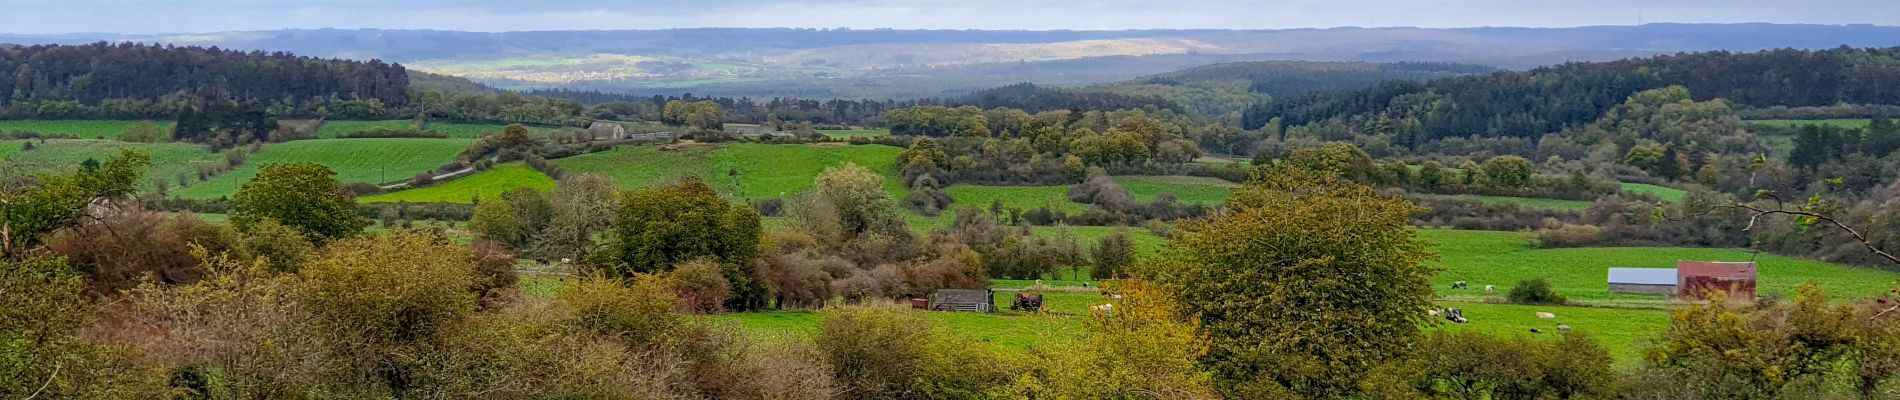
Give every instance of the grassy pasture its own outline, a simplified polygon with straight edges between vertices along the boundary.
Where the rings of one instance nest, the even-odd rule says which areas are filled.
[[[1678,202],[1682,201],[1686,193],[1684,190],[1655,185],[1638,183],[1620,183],[1620,189],[1625,192],[1639,193],[1651,195],[1665,201]]]
[[[175,125],[175,121],[100,120],[0,120],[0,131],[12,131],[19,130],[32,131],[48,134],[65,134],[84,139],[117,139],[125,129],[142,122],[149,122],[164,132],[170,132]]]
[[[885,176],[885,187],[897,198],[903,194],[901,181],[896,178],[894,163],[900,148],[878,145],[783,145],[737,143],[692,146],[676,151],[663,151],[651,146],[628,147],[554,160],[556,165],[571,173],[600,173],[612,178],[623,188],[646,187],[688,174],[700,176],[723,193],[753,199],[784,197],[810,188],[816,176],[828,167],[850,163],[858,164]]]
[[[1764,253],[1757,255],[1742,249],[1679,248],[1575,248],[1543,249],[1533,248],[1522,234],[1514,232],[1470,231],[1420,229],[1417,234],[1441,257],[1435,264],[1442,269],[1434,282],[1443,295],[1461,297],[1480,296],[1483,285],[1495,285],[1498,291],[1491,297],[1500,297],[1521,279],[1546,278],[1557,292],[1571,299],[1596,303],[1659,303],[1662,299],[1657,297],[1609,293],[1606,278],[1609,267],[1648,267],[1671,268],[1677,260],[1744,261],[1754,258],[1759,267],[1758,293],[1786,295],[1803,282],[1818,281],[1833,297],[1841,299],[1862,299],[1884,294],[1895,285],[1896,274],[1875,269],[1843,266],[1817,261],[1785,257]],[[1473,288],[1460,291],[1448,291],[1450,282],[1467,280]]]
[[[378,138],[374,139],[332,139],[295,141],[268,145],[260,152],[252,156],[244,166],[209,180],[175,192],[175,196],[185,198],[214,198],[232,194],[244,183],[254,178],[262,166],[267,164],[309,162],[326,166],[335,172],[338,181],[344,183],[379,183],[405,179],[420,173],[431,171],[454,160],[455,156],[472,143],[474,139],[434,139]]]
[[[493,199],[508,190],[525,187],[543,191],[552,190],[556,184],[552,178],[521,163],[510,163],[496,166],[490,169],[427,187],[398,191],[360,198],[360,202],[370,203],[389,202],[405,202],[416,203],[439,202],[466,204],[473,203],[473,199]]]
[[[344,134],[378,129],[399,130],[410,130],[413,126],[414,120],[354,121],[344,121],[336,120],[326,121],[316,134],[320,138],[337,138]],[[479,124],[440,122],[429,122],[428,129],[449,134],[451,138],[473,139],[492,134],[498,134],[508,125],[504,124]],[[530,133],[545,134],[552,132],[564,132],[575,128],[558,128],[529,126]]]
[[[875,137],[886,136],[890,134],[889,129],[846,129],[842,130],[818,130],[819,133],[838,139],[847,139],[855,137]]]
[[[0,140],[0,164],[8,174],[16,173],[28,175],[73,172],[86,159],[105,160],[127,149],[136,150],[152,158],[152,164],[139,184],[142,189],[149,190],[153,189],[152,179],[164,179],[169,187],[176,188],[175,176],[180,173],[194,174],[198,164],[221,164],[226,162],[220,155],[212,153],[204,147],[185,143],[132,143],[107,140],[81,139],[50,139],[45,141],[31,140],[35,148],[30,151],[21,151],[28,140]]]
[[[1460,198],[1469,198],[1490,204],[1515,204],[1521,207],[1553,209],[1560,210],[1584,210],[1588,208],[1590,201],[1519,197],[1476,195],[1448,195],[1426,194],[1416,194],[1412,196],[1423,198],[1443,198],[1447,199]]]
[[[1844,128],[1857,129],[1867,126],[1872,121],[1869,119],[1822,119],[1810,120],[1788,119],[1770,119],[1768,120],[1748,120],[1743,122],[1748,125],[1759,125],[1779,127],[1795,127],[1813,124],[1830,125]]]
[[[1551,336],[1556,330],[1556,325],[1569,325],[1576,332],[1589,334],[1607,348],[1621,366],[1631,366],[1640,362],[1641,350],[1662,331],[1668,327],[1670,313],[1666,310],[1580,307],[1560,307],[1463,302],[1439,302],[1440,307],[1460,308],[1470,323],[1454,324],[1438,319],[1431,329],[1453,332],[1469,331],[1498,336]],[[1536,317],[1536,312],[1550,312],[1558,317],[1552,320],[1543,320]],[[1534,328],[1544,332],[1535,335],[1529,331]]]

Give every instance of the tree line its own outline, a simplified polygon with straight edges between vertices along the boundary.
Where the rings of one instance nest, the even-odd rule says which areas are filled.
[[[304,57],[282,52],[245,52],[203,47],[100,42],[86,45],[43,45],[0,49],[0,92],[0,108],[8,118],[27,119],[113,118],[118,119],[167,118],[195,99],[214,99],[302,108],[357,102],[374,102],[386,107],[403,107],[409,103],[409,77],[403,66],[375,60],[357,61]]]
[[[1687,88],[1699,101],[1719,98],[1750,107],[1804,107],[1842,104],[1890,104],[1900,92],[1900,75],[1888,66],[1900,56],[1900,48],[1863,49],[1846,47],[1826,50],[1779,49],[1750,53],[1715,52],[1687,53],[1600,63],[1573,63],[1541,68],[1419,82],[1390,82],[1364,89],[1293,96],[1262,104],[1246,111],[1244,127],[1251,129],[1267,126],[1275,117],[1291,127],[1338,118],[1361,124],[1388,119],[1415,126],[1418,138],[1404,142],[1410,145],[1445,137],[1534,137],[1592,121],[1627,96],[1640,91],[1678,85]]]

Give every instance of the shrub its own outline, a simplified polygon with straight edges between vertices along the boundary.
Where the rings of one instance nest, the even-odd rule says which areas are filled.
[[[252,224],[240,236],[239,244],[243,254],[250,258],[261,258],[266,260],[274,271],[295,273],[304,265],[313,246],[304,235],[295,229],[280,223],[273,219],[266,218]]]
[[[1567,301],[1564,297],[1556,293],[1544,278],[1534,278],[1520,281],[1512,288],[1507,297],[1510,302],[1520,304],[1562,305]]]
[[[835,257],[824,258],[805,252],[796,253],[772,255],[765,258],[762,274],[773,289],[775,296],[774,304],[778,309],[793,308],[821,308],[835,295],[830,284],[834,278],[821,264],[829,263],[848,264],[848,262]]]
[[[232,221],[241,229],[264,218],[273,219],[302,231],[314,243],[321,244],[360,232],[370,221],[354,212],[356,207],[355,201],[340,190],[333,172],[321,165],[306,163],[292,164],[275,164],[264,166],[255,179],[244,184],[232,197]]]
[[[722,273],[721,264],[709,259],[697,259],[680,264],[667,274],[681,300],[681,305],[686,312],[695,313],[717,313],[724,310],[723,305],[731,295],[732,289],[730,284]]]
[[[1371,399],[1466,398],[1520,399],[1573,398],[1594,398],[1611,395],[1617,377],[1609,352],[1589,336],[1579,333],[1562,334],[1554,340],[1506,337],[1467,332],[1455,333],[1440,333],[1429,336],[1408,356],[1375,369],[1365,381],[1365,397]]]
[[[1094,269],[1091,274],[1091,279],[1114,279],[1122,277],[1126,273],[1126,269],[1134,264],[1136,253],[1133,242],[1126,228],[1119,228],[1099,240],[1093,252]]]
[[[748,207],[735,206],[697,177],[688,175],[676,183],[630,192],[623,196],[614,227],[609,233],[609,244],[589,256],[588,267],[614,276],[625,277],[635,274],[662,271],[680,262],[707,256],[724,263],[750,263],[756,258],[761,235],[759,215]]]
[[[47,240],[47,249],[66,257],[75,268],[87,274],[94,289],[102,293],[110,293],[135,286],[139,280],[149,277],[165,284],[181,284],[195,282],[203,276],[198,259],[189,252],[190,239],[184,235],[184,224],[203,224],[197,220],[184,221],[185,216],[169,218],[164,214],[133,209],[104,213],[102,217],[56,233]],[[229,234],[215,234],[207,237],[195,238],[199,245],[212,249],[231,248]]]
[[[918,395],[910,385],[919,376],[927,361],[927,343],[931,340],[930,325],[921,315],[900,308],[876,306],[852,306],[828,310],[821,321],[815,339],[817,345],[831,365],[834,378],[847,397],[864,398],[912,398]]]
[[[476,309],[476,295],[469,290],[477,280],[474,254],[469,248],[449,243],[445,237],[413,232],[399,232],[385,237],[350,239],[331,244],[299,273],[311,285],[310,302],[320,321],[339,332],[350,332],[366,346],[400,345],[428,339]]]
[[[674,290],[674,284],[662,276],[641,274],[624,283],[618,280],[601,278],[584,278],[555,295],[555,307],[573,319],[568,324],[599,334],[622,338],[634,344],[649,343],[677,327],[682,322],[678,314],[679,299]]]
[[[516,255],[500,243],[488,240],[479,240],[468,245],[476,261],[476,278],[470,290],[475,293],[485,308],[499,302],[509,295],[516,286],[519,280],[516,270]]]

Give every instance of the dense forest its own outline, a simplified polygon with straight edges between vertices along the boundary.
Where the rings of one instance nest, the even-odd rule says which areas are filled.
[[[1245,113],[1244,128],[1253,129],[1269,125],[1276,118],[1289,127],[1339,118],[1375,130],[1371,125],[1411,126],[1406,144],[1413,145],[1440,138],[1474,136],[1493,137],[1535,137],[1592,121],[1635,92],[1675,85],[1684,87],[1699,100],[1721,98],[1735,104],[1756,107],[1795,107],[1846,104],[1891,104],[1900,94],[1900,71],[1889,66],[1900,58],[1900,49],[1838,49],[1815,51],[1786,49],[1749,53],[1712,52],[1683,54],[1601,63],[1572,63],[1520,72],[1506,72],[1425,82],[1390,82],[1364,89],[1293,96],[1255,106]]]
[[[402,66],[374,60],[365,62],[295,56],[285,52],[243,52],[209,48],[164,46],[128,43],[101,43],[71,46],[29,46],[0,51],[0,74],[11,79],[0,79],[0,107],[9,118],[145,118],[170,117],[186,102],[209,99],[309,108],[352,101],[380,103],[382,107],[401,107],[409,103],[409,75]]]

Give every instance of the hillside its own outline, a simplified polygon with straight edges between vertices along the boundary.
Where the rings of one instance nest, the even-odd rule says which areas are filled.
[[[1317,93],[1279,99],[1250,108],[1243,119],[1248,130],[1267,125],[1272,118],[1282,118],[1285,125],[1292,126],[1332,119],[1365,121],[1373,116],[1415,122],[1426,139],[1474,135],[1491,136],[1535,137],[1594,120],[1636,92],[1674,85],[1684,86],[1698,101],[1721,98],[1733,104],[1758,107],[1781,106],[1795,107],[1847,104],[1889,104],[1900,100],[1900,77],[1888,66],[1900,60],[1900,48],[1866,49],[1842,48],[1818,51],[1778,50],[1747,53],[1717,52],[1691,53],[1599,63],[1571,63],[1552,67],[1437,80],[1425,83],[1392,82],[1365,89]]]
[[[399,107],[407,103],[409,79],[403,67],[376,61],[352,61],[298,56],[282,52],[247,52],[198,47],[170,47],[141,44],[111,44],[101,43],[64,46],[32,46],[0,50],[0,76],[12,77],[0,80],[0,107],[0,118],[20,119],[31,118],[69,119],[76,118],[137,119],[174,118],[182,107],[206,107],[206,99],[255,103],[305,99],[292,105],[313,103],[308,99],[345,99],[377,102],[379,106]]]

